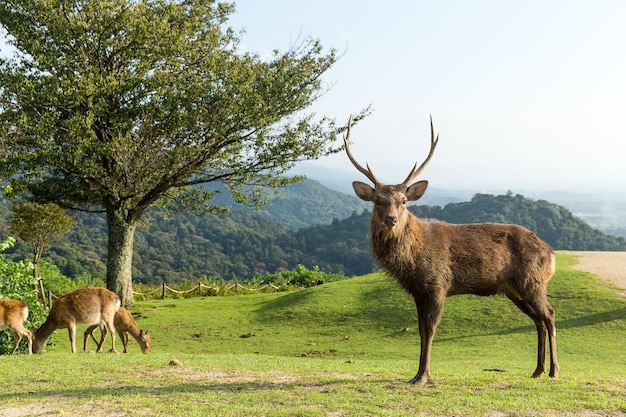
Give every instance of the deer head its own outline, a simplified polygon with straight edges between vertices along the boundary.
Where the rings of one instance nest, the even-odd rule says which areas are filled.
[[[352,117],[349,118],[347,133],[343,136],[347,156],[358,171],[365,175],[374,185],[374,187],[362,182],[354,181],[353,187],[357,196],[365,201],[370,201],[374,203],[374,209],[372,221],[391,233],[395,230],[402,230],[410,214],[405,206],[410,201],[415,201],[423,196],[429,183],[423,180],[413,183],[416,177],[421,173],[432,157],[440,136],[435,136],[431,116],[430,120],[431,132],[431,142],[429,154],[421,165],[415,164],[407,177],[402,183],[395,185],[386,185],[379,181],[367,163],[365,168],[356,161],[351,152],[349,139],[351,131]]]

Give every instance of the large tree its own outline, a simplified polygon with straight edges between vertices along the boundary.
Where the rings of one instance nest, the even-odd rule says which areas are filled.
[[[226,25],[235,5],[208,0],[3,0],[0,4],[0,22],[16,52],[11,58],[0,60],[0,170],[15,192],[24,192],[37,202],[54,202],[65,208],[106,211],[108,225],[107,287],[119,294],[125,306],[132,303],[132,262],[134,233],[143,213],[153,205],[211,208],[211,192],[203,184],[219,181],[240,200],[254,201],[256,187],[284,185],[297,179],[284,176],[296,161],[316,158],[339,150],[334,143],[338,129],[333,119],[316,116],[309,108],[326,90],[321,77],[339,58],[336,49],[325,50],[316,39],[304,38],[284,52],[276,51],[270,58],[239,50],[240,34]]]

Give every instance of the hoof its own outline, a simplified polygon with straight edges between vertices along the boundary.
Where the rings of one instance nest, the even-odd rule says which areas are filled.
[[[428,379],[426,376],[418,374],[409,381],[408,382],[408,383],[422,387],[426,386],[427,380]]]

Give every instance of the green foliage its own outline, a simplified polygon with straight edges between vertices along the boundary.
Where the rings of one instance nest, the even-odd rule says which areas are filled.
[[[32,272],[32,263],[28,263],[23,261],[15,262],[6,259],[2,251],[12,246],[15,240],[10,238],[0,242],[0,298],[11,298],[25,302],[29,307],[29,316],[25,326],[28,328],[35,328],[42,324],[47,315],[47,310],[38,300],[38,291],[37,283],[33,277]],[[0,332],[0,354],[10,353],[14,343],[13,338],[8,330]],[[24,340],[19,349],[20,352],[27,352],[27,346]]]
[[[53,203],[43,204],[39,204],[31,202],[20,203],[13,205],[13,215],[11,219],[10,232],[24,240],[30,245],[33,255],[33,263],[37,265],[44,249],[48,247],[52,242],[58,240],[67,233],[76,222],[73,218],[65,214],[65,210]]]
[[[85,273],[80,273],[72,279],[61,273],[61,272],[57,266],[42,260],[39,271],[40,273],[39,277],[43,280],[44,287],[46,291],[50,291],[54,296],[59,297],[66,294],[85,287],[105,287],[104,281],[96,279]]]
[[[347,278],[340,274],[321,272],[318,266],[314,266],[313,269],[308,269],[302,265],[297,265],[297,267],[293,270],[282,271],[257,277],[251,281],[256,281],[262,284],[272,284],[278,286],[296,286],[306,288],[326,283],[339,281]]]
[[[300,180],[285,174],[297,162],[339,152],[335,137],[342,128],[331,119],[311,112],[310,107],[326,90],[322,77],[340,57],[336,49],[325,50],[317,39],[304,38],[284,52],[275,50],[270,58],[239,50],[239,33],[226,25],[235,4],[201,0],[180,1],[170,0],[100,0],[64,3],[62,14],[56,2],[13,1],[0,3],[0,22],[16,52],[12,57],[0,61],[0,133],[4,149],[0,154],[0,176],[8,181],[13,192],[29,194],[37,202],[55,202],[63,207],[106,211],[108,225],[107,286],[119,294],[124,306],[132,303],[132,245],[134,233],[146,210],[154,206],[188,208],[200,213],[217,209],[209,203],[214,193],[196,186],[220,181],[237,201],[258,205],[264,201],[259,187],[280,187]],[[356,118],[363,118],[370,110],[364,109]]]

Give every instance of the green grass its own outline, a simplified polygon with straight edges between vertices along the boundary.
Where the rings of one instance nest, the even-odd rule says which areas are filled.
[[[623,339],[626,334],[626,301],[612,286],[590,275],[567,268],[575,261],[571,255],[558,254],[558,271],[549,286],[550,301],[557,311],[558,344],[561,375],[558,379],[528,377],[535,368],[536,334],[533,323],[503,297],[449,297],[433,347],[431,387],[421,388],[405,383],[416,373],[419,348],[416,315],[412,300],[389,279],[378,274],[327,284],[298,292],[138,302],[133,308],[139,326],[152,332],[153,348],[149,355],[142,355],[133,341],[130,355],[71,354],[65,329],[54,333],[55,346],[48,347],[45,355],[0,357],[0,367],[4,382],[0,397],[0,415],[215,416],[443,416],[626,415],[626,350]],[[167,365],[174,358],[184,365],[176,367]]]

